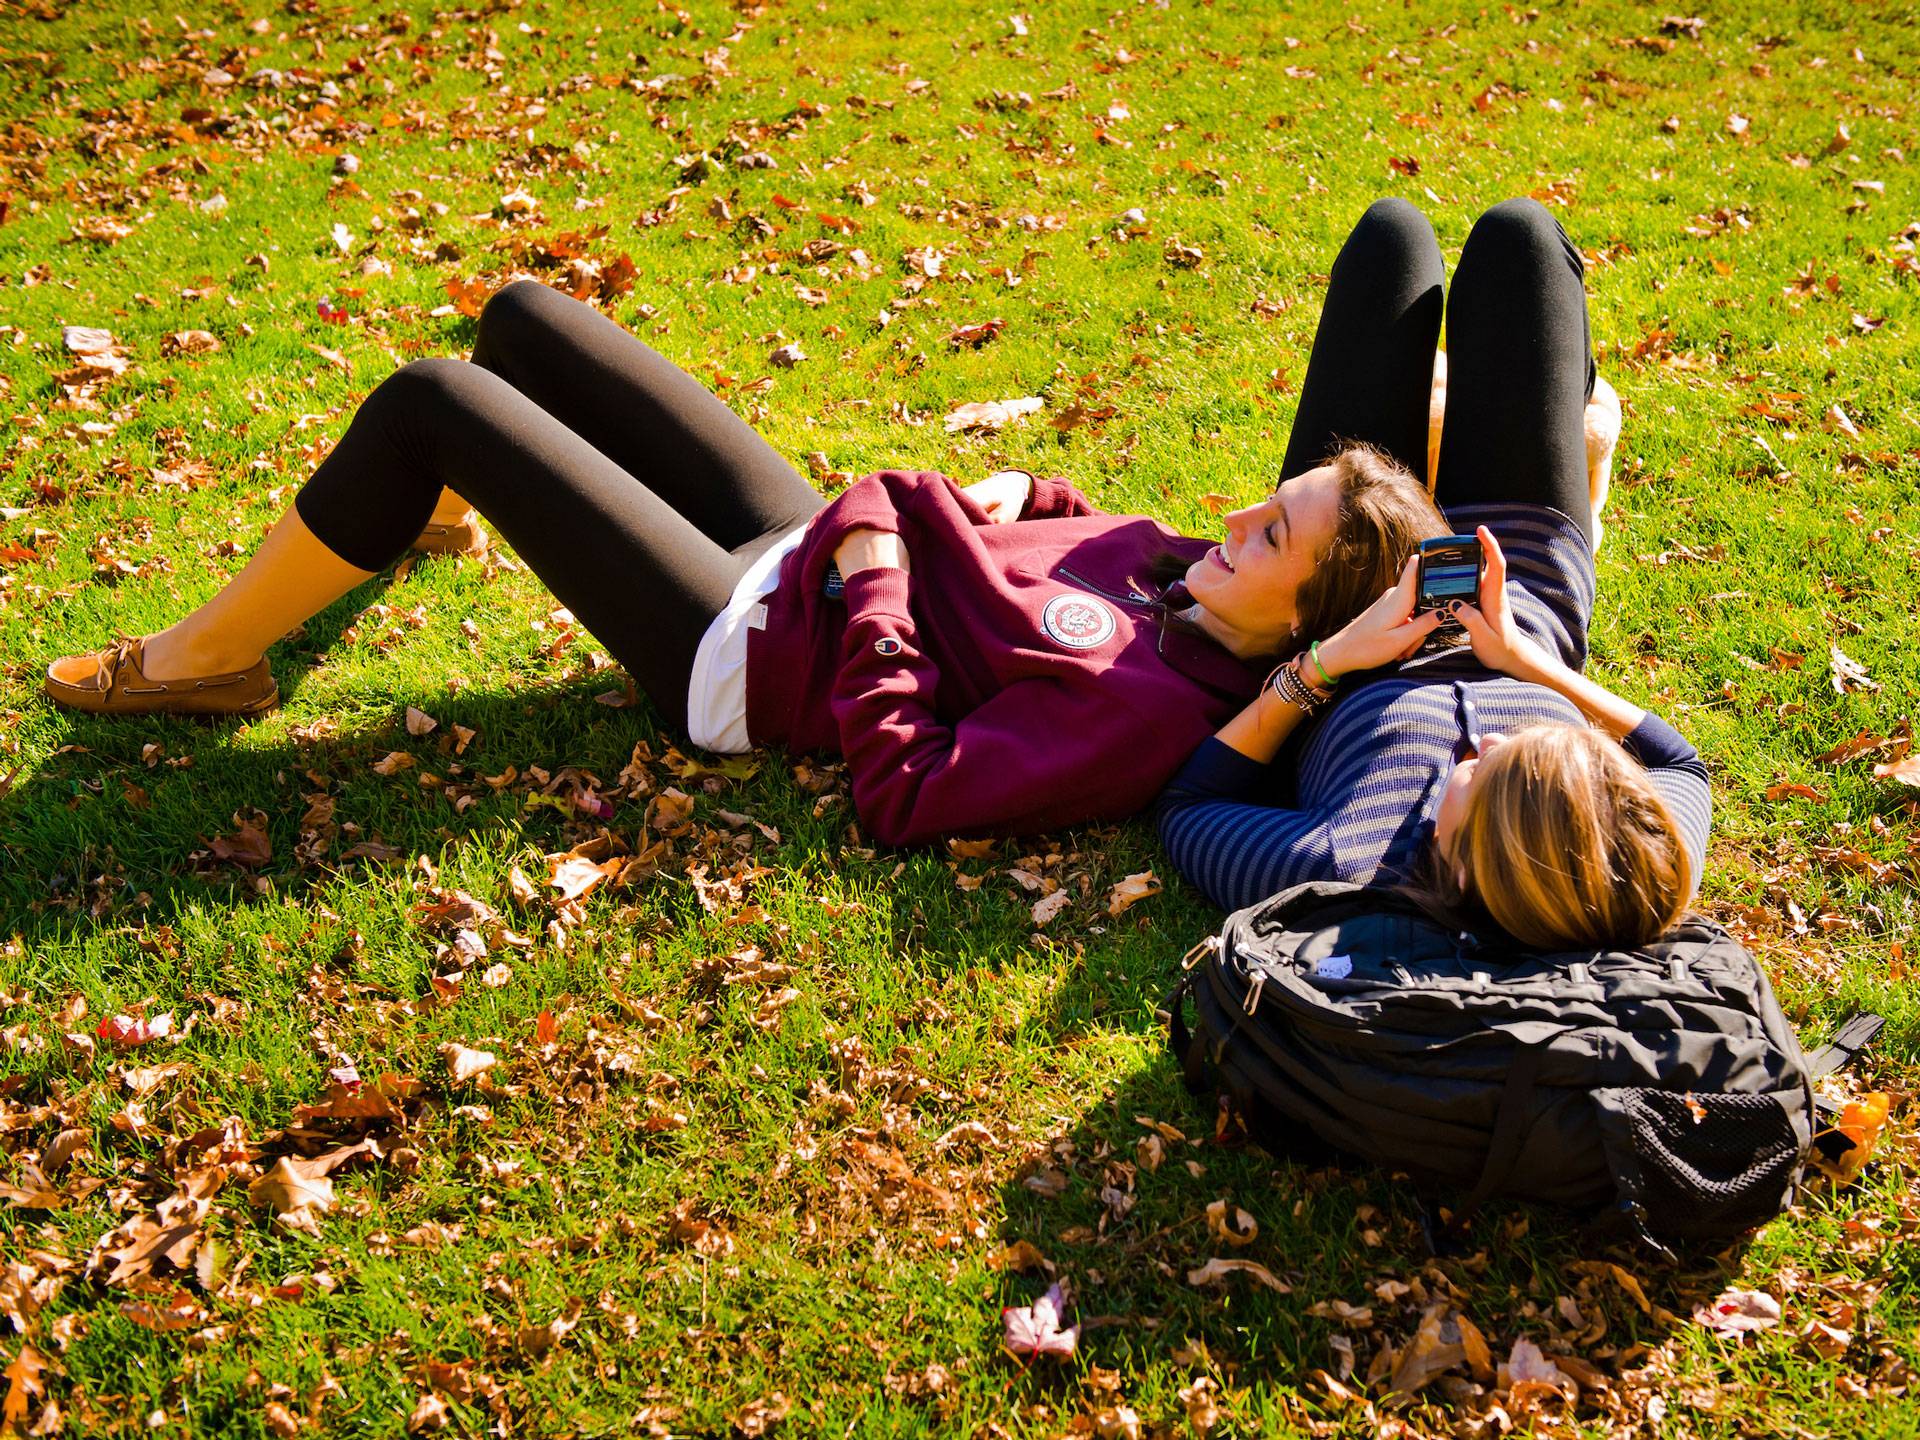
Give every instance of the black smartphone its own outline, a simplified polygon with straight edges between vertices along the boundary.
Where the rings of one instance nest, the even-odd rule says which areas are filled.
[[[1416,611],[1444,610],[1455,599],[1478,604],[1481,579],[1485,569],[1485,553],[1477,537],[1470,535],[1450,535],[1424,541],[1420,548]],[[1443,624],[1458,624],[1449,618]]]

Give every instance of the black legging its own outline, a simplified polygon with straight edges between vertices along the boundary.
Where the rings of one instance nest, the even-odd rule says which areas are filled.
[[[1540,503],[1563,511],[1593,540],[1583,413],[1595,383],[1581,257],[1547,209],[1531,199],[1513,199],[1482,214],[1465,243],[1445,305],[1448,352],[1446,404],[1434,497],[1442,507],[1496,501]],[[1282,474],[1286,478],[1316,467],[1343,441],[1362,441],[1380,448],[1425,479],[1430,386],[1442,315],[1443,260],[1424,215],[1401,199],[1373,203],[1352,231],[1333,266]]]
[[[489,300],[481,316],[471,362],[433,358],[410,363],[386,378],[364,401],[336,447],[294,499],[301,520],[334,554],[369,572],[385,569],[419,536],[444,486],[468,499],[557,597],[633,676],[671,726],[685,730],[688,681],[700,639],[752,561],[772,540],[811,517],[826,501],[707,388],[593,308],[532,280],[508,285]]]

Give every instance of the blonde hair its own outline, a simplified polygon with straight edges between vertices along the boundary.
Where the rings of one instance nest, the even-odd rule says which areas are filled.
[[[1637,948],[1664,932],[1683,915],[1690,894],[1689,861],[1674,815],[1642,769],[1616,743],[1585,727],[1549,723],[1518,730],[1482,760],[1457,833],[1441,871],[1438,899],[1455,911],[1474,905],[1521,943],[1544,951]]]

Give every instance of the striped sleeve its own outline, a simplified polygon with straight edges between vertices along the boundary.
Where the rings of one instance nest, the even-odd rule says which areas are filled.
[[[1625,749],[1646,768],[1652,784],[1671,809],[1678,824],[1689,859],[1691,872],[1690,893],[1698,889],[1704,870],[1705,851],[1711,823],[1711,797],[1708,771],[1693,746],[1663,719],[1649,712],[1622,743]]]
[[[1159,832],[1176,867],[1215,904],[1228,911],[1240,909],[1292,885],[1335,874],[1331,812],[1250,804],[1238,797],[1259,792],[1269,767],[1252,760],[1213,737],[1202,744],[1163,794],[1158,809]]]

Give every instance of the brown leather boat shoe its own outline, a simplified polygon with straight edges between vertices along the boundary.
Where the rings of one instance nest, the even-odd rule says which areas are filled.
[[[485,554],[488,548],[488,536],[480,525],[476,513],[470,510],[459,522],[447,525],[429,523],[410,547],[413,552],[432,555],[444,554],[477,556]]]
[[[270,709],[279,702],[278,688],[265,658],[243,672],[163,680],[148,679],[141,670],[143,638],[124,638],[106,649],[83,658],[94,662],[91,676],[63,678],[55,673],[57,668],[72,668],[60,660],[49,666],[43,686],[49,697],[62,706],[93,714],[255,715]]]

